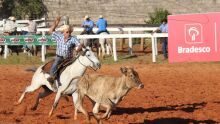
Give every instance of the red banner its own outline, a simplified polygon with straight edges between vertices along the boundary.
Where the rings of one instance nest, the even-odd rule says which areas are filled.
[[[173,15],[168,17],[168,25],[169,29],[168,34],[168,44],[169,58],[169,62],[178,62],[209,61],[219,61],[220,59],[220,12],[215,12],[217,13],[194,14],[178,15]]]

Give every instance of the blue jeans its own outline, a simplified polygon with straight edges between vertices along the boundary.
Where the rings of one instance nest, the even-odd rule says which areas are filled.
[[[168,42],[168,38],[166,37],[167,38],[163,38],[162,46],[162,50],[164,57],[164,58],[168,58],[167,52],[168,54],[167,48]]]
[[[55,76],[56,78],[55,71],[57,71],[58,65],[62,62],[63,58],[64,57],[57,56],[56,55],[55,60],[51,68],[50,72],[50,76]]]

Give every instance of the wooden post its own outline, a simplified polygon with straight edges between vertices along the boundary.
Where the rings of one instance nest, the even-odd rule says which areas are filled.
[[[144,40],[146,39],[142,38],[141,39],[140,50],[143,51],[144,51]]]
[[[125,38],[122,38],[120,42],[119,50],[121,50],[122,52],[123,48],[125,42]]]

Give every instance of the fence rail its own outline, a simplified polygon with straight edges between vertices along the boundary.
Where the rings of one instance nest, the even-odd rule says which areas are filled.
[[[101,35],[77,35],[78,40],[79,39],[83,39],[100,38],[111,38],[112,40],[113,51],[113,55],[114,61],[117,61],[117,52],[116,47],[117,49],[116,43],[116,39],[119,38],[128,38],[129,40],[129,47],[132,51],[132,38],[151,38],[152,48],[152,62],[156,62],[157,48],[157,38],[160,37],[168,37],[168,34],[166,33],[158,33],[150,34],[152,33],[148,33],[144,34],[117,34]],[[45,55],[46,47],[44,46],[48,45],[45,43],[40,45],[42,45],[42,52],[41,50],[42,56],[42,60],[44,63],[45,59]],[[1,45],[5,45],[5,50],[7,50],[8,46],[8,44],[1,43],[3,44]],[[5,52],[4,58],[8,57],[7,56],[7,52]],[[13,44],[11,45],[15,45],[17,44]]]
[[[112,39],[114,61],[117,61],[116,41],[116,39],[121,38],[128,38],[129,40],[129,51],[132,55],[132,38],[151,38],[152,46],[152,62],[156,62],[157,48],[157,38],[160,37],[168,37],[168,34],[164,33],[158,33],[150,34],[152,33],[147,33],[148,31],[150,32],[157,29],[157,27],[117,27],[107,27],[108,31],[112,33],[108,35],[77,35],[78,40],[79,39],[83,39],[100,38],[108,38]],[[52,45],[54,44],[40,43],[35,45],[42,45],[42,59],[43,63],[45,61],[45,57],[46,45]],[[42,32],[42,36],[45,36],[46,32],[50,31],[49,30],[49,28],[37,28],[38,33],[39,32]],[[83,28],[79,27],[74,27],[73,31],[75,31],[72,33],[81,32],[83,31]],[[19,30],[27,30],[27,27],[19,27]],[[93,28],[94,33],[95,32],[99,29],[96,28]],[[7,45],[10,45],[8,44],[4,44],[6,49],[7,49]],[[21,21],[20,23],[26,23],[25,19],[23,22]],[[8,57],[7,56],[5,51],[5,53],[4,58]],[[19,45],[17,44],[10,44],[13,45]],[[23,44],[27,44],[24,42],[23,40]],[[138,35],[137,32],[140,32]],[[137,34],[132,34],[132,33],[136,33]],[[0,30],[1,32],[1,28],[0,26]],[[1,25],[1,20],[0,23]]]

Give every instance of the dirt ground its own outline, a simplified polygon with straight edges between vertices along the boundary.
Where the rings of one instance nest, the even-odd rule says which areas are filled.
[[[185,63],[171,64],[165,63],[159,64],[129,63],[131,64],[126,64],[134,67],[139,74],[141,80],[145,86],[144,89],[132,89],[127,95],[123,101],[119,103],[109,120],[104,120],[103,124],[181,124],[209,124],[220,123],[220,63]],[[53,115],[49,119],[48,114],[53,102],[55,94],[53,94],[42,100],[37,110],[33,111],[30,109],[34,103],[37,95],[42,89],[39,90],[33,93],[28,94],[22,104],[14,107],[14,103],[17,101],[25,87],[30,84],[33,73],[24,70],[30,66],[0,65],[0,124],[16,124],[14,123],[22,124],[74,124],[87,123],[82,113],[79,114],[77,122],[73,118],[74,108],[72,103],[72,99],[70,96],[68,101],[63,98],[59,102],[58,106]],[[124,65],[120,64],[115,64],[111,65],[103,65],[101,69],[96,72],[89,70],[86,73],[97,73],[118,76],[120,75],[119,68]],[[85,104],[88,111],[91,112],[91,102],[86,99]],[[91,123],[96,123],[92,116]]]

